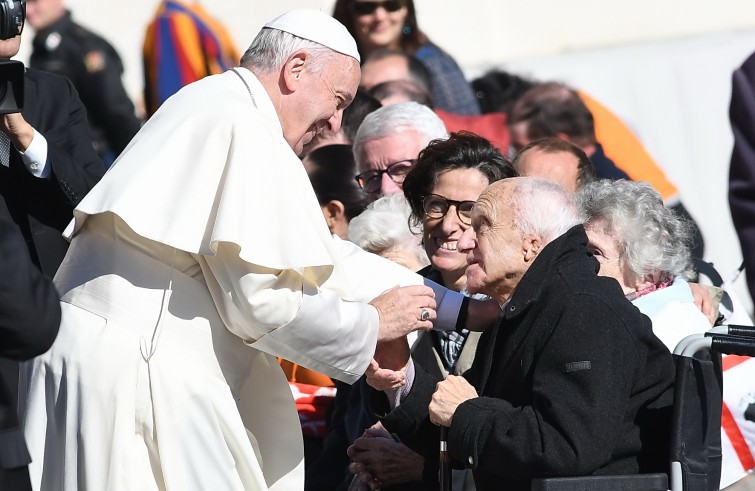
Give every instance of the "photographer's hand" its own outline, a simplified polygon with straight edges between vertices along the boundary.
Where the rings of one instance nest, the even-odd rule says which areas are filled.
[[[22,152],[26,151],[31,143],[34,135],[34,129],[23,117],[21,113],[13,113],[3,115],[0,125],[0,131],[6,134],[17,149]]]

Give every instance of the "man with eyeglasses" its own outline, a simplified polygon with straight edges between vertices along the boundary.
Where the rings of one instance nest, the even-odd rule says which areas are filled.
[[[376,199],[381,195],[401,192],[404,179],[414,164],[420,152],[434,139],[443,139],[449,137],[444,124],[432,110],[414,101],[380,108],[367,116],[357,132],[354,143],[354,152],[359,172],[356,179],[362,189]]]

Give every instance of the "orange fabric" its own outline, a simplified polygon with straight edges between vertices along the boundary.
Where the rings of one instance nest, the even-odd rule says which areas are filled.
[[[645,149],[635,134],[613,113],[606,107],[582,91],[578,91],[578,95],[593,115],[597,141],[601,144],[606,155],[611,160],[633,180],[647,182],[661,195],[664,201],[678,196],[678,190],[668,179],[663,171]]]
[[[448,132],[457,132],[463,130],[472,132],[487,139],[506,156],[509,145],[509,137],[506,120],[506,115],[503,113],[490,113],[479,115],[461,115],[452,113],[435,108],[435,112],[444,123]]]
[[[334,387],[335,385],[333,381],[327,376],[303,367],[286,360],[279,358],[278,360],[285,374],[288,381],[292,383],[299,383],[321,387]]]

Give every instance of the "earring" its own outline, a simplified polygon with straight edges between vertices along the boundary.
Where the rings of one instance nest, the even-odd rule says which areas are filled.
[[[410,33],[411,35],[412,30],[410,26],[404,26],[402,29],[402,34],[406,36],[408,36]]]

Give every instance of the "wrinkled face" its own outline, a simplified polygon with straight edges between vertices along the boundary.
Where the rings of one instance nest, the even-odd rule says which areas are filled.
[[[604,220],[599,219],[586,223],[585,228],[588,239],[588,248],[600,264],[599,275],[616,279],[620,285],[625,294],[636,292],[639,280],[626,263],[621,245],[615,233]]]
[[[287,122],[284,126],[284,134],[287,140],[297,155],[301,154],[305,145],[312,141],[318,133],[326,131],[337,133],[341,126],[343,111],[352,101],[358,86],[360,75],[359,64],[355,59],[344,55],[337,55],[334,59],[325,65],[320,71],[314,72],[306,68],[300,75],[305,78],[298,95],[298,102],[295,108],[295,113],[287,116]]]
[[[466,270],[467,288],[470,293],[484,293],[501,302],[507,301],[531,263],[526,261],[524,248],[525,238],[514,224],[514,213],[511,199],[512,193],[508,187],[505,192],[494,197],[491,192],[484,192],[480,197],[472,212],[472,227],[465,231],[457,246],[466,254],[467,266]]]
[[[357,38],[361,48],[368,53],[376,49],[383,48],[399,49],[401,36],[408,10],[401,0],[392,0],[384,1],[352,0],[351,13]],[[360,6],[353,6],[360,3],[369,4],[377,7],[369,13],[362,14]]]
[[[425,215],[423,219],[423,244],[431,263],[441,274],[448,273],[454,274],[463,279],[467,256],[458,247],[458,242],[462,235],[470,226],[461,221],[455,205],[451,205],[443,218],[431,218]],[[454,201],[476,201],[480,194],[488,186],[488,180],[482,173],[475,169],[452,169],[439,175],[432,193]]]
[[[567,152],[546,153],[536,148],[531,148],[521,155],[518,161],[517,168],[518,175],[525,176],[540,177],[555,182],[563,187],[572,194],[577,190],[578,168],[579,161],[576,156]]]
[[[361,154],[357,156],[360,172],[368,170],[381,170],[393,163],[409,160],[415,160],[424,146],[422,137],[414,131],[409,130],[385,137],[366,141],[362,147]],[[401,184],[394,182],[386,172],[381,175],[381,184],[380,195],[386,195],[402,191]]]
[[[35,29],[43,29],[54,23],[64,13],[64,8],[62,0],[27,0],[26,9],[26,21]]]
[[[381,59],[367,62],[362,65],[361,70],[361,79],[360,86],[367,90],[369,90],[379,84],[390,81],[405,80],[409,82],[410,78],[408,64],[407,60],[400,56],[388,56]]]

